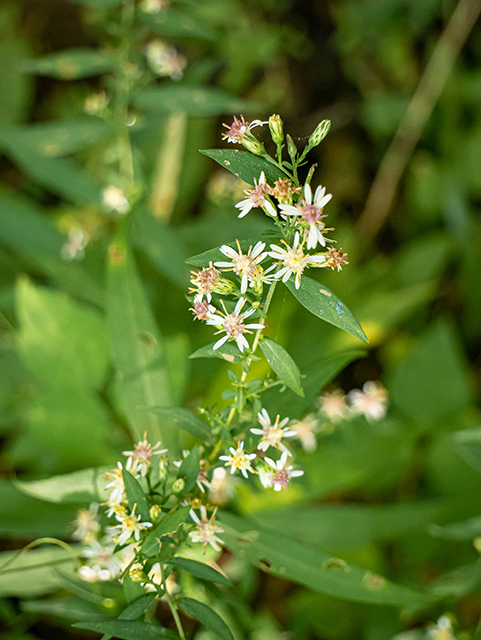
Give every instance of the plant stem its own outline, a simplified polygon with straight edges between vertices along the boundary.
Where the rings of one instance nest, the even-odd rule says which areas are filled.
[[[172,600],[168,591],[166,581],[164,575],[164,568],[162,564],[160,566],[162,581],[163,586],[165,591],[164,596],[170,608],[181,639],[182,640],[186,640],[184,630],[183,630],[179,615],[178,616],[177,606]]]

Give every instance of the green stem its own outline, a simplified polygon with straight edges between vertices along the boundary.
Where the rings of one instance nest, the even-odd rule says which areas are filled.
[[[163,586],[165,591],[164,596],[170,608],[181,639],[182,640],[186,640],[184,630],[183,630],[179,615],[178,616],[177,606],[172,600],[168,592],[166,580],[164,576],[164,568],[162,564],[160,566],[162,581]]]

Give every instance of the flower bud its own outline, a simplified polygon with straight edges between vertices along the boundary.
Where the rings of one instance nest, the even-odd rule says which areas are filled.
[[[150,521],[154,523],[158,520],[160,515],[161,515],[162,511],[159,505],[154,504],[150,509]]]
[[[212,287],[212,291],[216,293],[223,294],[227,294],[233,292],[236,288],[233,282],[226,278],[219,278],[218,282]]]
[[[283,126],[283,122],[279,115],[272,115],[269,119],[269,127],[271,135],[273,141],[276,145],[280,145],[284,139]]]
[[[138,583],[142,583],[148,581],[148,577],[144,572],[142,569],[137,568],[133,568],[129,571],[129,575],[132,581]]]
[[[320,143],[326,136],[330,129],[331,124],[331,120],[323,120],[316,128],[309,138],[308,145],[309,148],[312,148],[320,144]]]
[[[264,145],[257,140],[252,134],[246,133],[242,139],[241,143],[245,148],[251,152],[256,155],[261,155],[265,154],[265,150]]]
[[[288,133],[286,137],[287,141],[288,153],[293,163],[297,154],[297,149],[295,144],[292,138]]]
[[[183,478],[179,478],[174,482],[172,486],[172,490],[174,493],[178,493],[182,492],[185,486],[185,482]]]

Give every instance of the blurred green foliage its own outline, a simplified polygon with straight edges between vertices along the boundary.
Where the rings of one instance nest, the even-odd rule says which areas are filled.
[[[456,4],[447,0],[345,0],[297,3],[290,0],[176,0],[161,14],[145,14],[133,60],[144,63],[146,41],[159,38],[177,47],[187,61],[181,80],[162,79],[138,89],[132,100],[132,162],[142,196],[128,222],[102,205],[101,190],[115,182],[119,156],[115,123],[84,112],[85,98],[110,88],[117,63],[114,46],[121,27],[110,19],[121,0],[7,0],[0,6],[0,470],[0,533],[3,541],[0,565],[35,536],[70,537],[76,509],[95,497],[92,467],[114,466],[120,452],[147,430],[173,450],[181,451],[180,437],[150,406],[205,408],[217,403],[226,383],[227,365],[220,360],[191,359],[187,356],[211,340],[211,330],[192,322],[185,297],[189,268],[183,260],[227,242],[257,237],[267,225],[255,211],[239,222],[233,206],[242,196],[242,188],[199,150],[218,146],[222,123],[235,114],[263,118],[278,112],[294,135],[305,139],[322,118],[332,119],[332,132],[309,159],[320,166],[315,177],[334,195],[329,214],[351,263],[339,274],[323,274],[323,282],[348,305],[371,341],[368,346],[309,315],[291,296],[279,295],[273,301],[270,337],[289,351],[303,375],[304,399],[287,389],[283,396],[267,393],[265,405],[272,414],[303,418],[325,384],[349,389],[380,378],[390,392],[390,415],[378,424],[354,422],[321,436],[316,452],[300,455],[306,486],[287,495],[261,495],[247,484],[239,489],[238,514],[226,513],[223,521],[231,547],[243,553],[225,558],[223,567],[236,586],[235,593],[204,588],[204,596],[228,622],[236,638],[271,639],[289,628],[296,638],[387,640],[411,628],[419,631],[398,638],[424,637],[425,626],[448,610],[456,616],[461,638],[476,637],[481,608],[481,564],[472,540],[481,536],[479,517],[481,484],[480,386],[481,314],[481,173],[481,43],[479,23],[474,26],[409,162],[392,210],[376,242],[369,245],[356,226],[372,180]],[[67,553],[54,547],[29,551],[12,568],[54,560],[59,566],[0,575],[0,614],[6,639],[92,637],[70,629],[71,622],[115,618],[127,604],[118,585],[91,585],[75,579]],[[356,597],[360,568],[344,574],[343,561],[393,581],[389,593],[372,587],[373,598]],[[308,569],[332,556],[341,559],[321,586]],[[69,232],[81,229],[89,239],[88,245],[66,260]],[[262,533],[249,544],[242,540],[248,523]]]

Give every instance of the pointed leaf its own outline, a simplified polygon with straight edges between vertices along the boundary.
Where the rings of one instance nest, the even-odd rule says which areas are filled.
[[[68,474],[60,475],[37,481],[15,481],[15,486],[28,495],[52,503],[84,503],[92,501],[100,502],[107,499],[107,494],[104,489],[106,482],[102,480],[104,473],[111,469],[108,467],[100,467],[81,470]]]
[[[113,620],[100,620],[94,621],[76,623],[71,626],[80,629],[84,629],[104,634],[107,634],[120,640],[178,640],[177,634],[165,628],[156,625],[135,621]]]
[[[142,109],[164,114],[183,112],[192,116],[209,116],[242,111],[251,109],[256,106],[253,102],[240,99],[236,96],[215,88],[196,86],[189,86],[185,84],[176,85],[172,83],[145,89],[139,93],[135,99],[135,105]]]
[[[176,557],[170,560],[169,559],[169,564],[175,568],[188,573],[200,579],[229,586],[233,584],[228,578],[209,565],[191,559],[180,557]]]
[[[151,407],[150,411],[156,414],[161,419],[163,423],[167,423],[181,429],[202,440],[209,440],[211,435],[209,426],[203,421],[188,410],[183,408],[155,407]]]
[[[143,490],[139,482],[127,469],[123,468],[122,471],[122,478],[124,483],[128,504],[131,511],[135,508],[135,515],[141,515],[141,521],[146,522],[150,521],[150,510]]]
[[[343,330],[364,342],[369,342],[361,326],[343,302],[331,291],[325,286],[310,278],[302,276],[300,288],[296,290],[294,282],[289,281],[285,283],[287,287],[296,298],[303,306],[317,317]]]
[[[68,49],[40,57],[26,60],[22,63],[21,68],[22,72],[69,80],[90,77],[95,75],[99,75],[116,67],[117,62],[114,56],[99,51],[95,49],[81,48],[75,49]]]
[[[223,538],[227,546],[235,552],[241,552],[245,558],[272,574],[306,586],[320,593],[352,601],[384,605],[410,606],[428,604],[437,598],[424,591],[393,583],[384,578],[334,557],[316,547],[297,542],[277,531],[263,529],[254,522],[230,513],[222,512],[219,519],[224,529]]]
[[[113,358],[116,370],[119,395],[128,418],[133,438],[140,441],[146,431],[150,442],[161,440],[162,445],[174,452],[178,449],[178,432],[165,425],[160,418],[150,410],[155,406],[167,406],[171,404],[170,388],[163,342],[138,275],[126,238],[126,228],[122,228],[110,247],[107,289],[107,317]]]
[[[254,186],[254,178],[258,181],[263,170],[266,177],[267,183],[274,187],[274,182],[281,178],[284,179],[288,177],[283,171],[267,160],[245,151],[225,149],[208,149],[200,152],[209,157],[228,170],[243,181]]]
[[[182,598],[179,603],[180,608],[189,615],[200,621],[206,628],[214,633],[223,640],[233,640],[233,637],[227,625],[221,617],[213,610],[205,604],[190,598]]]
[[[141,548],[142,553],[148,556],[153,556],[157,554],[159,547],[160,538],[165,535],[175,533],[180,525],[187,521],[191,506],[186,506],[179,509],[174,513],[172,515],[166,516],[157,524],[144,541]]]
[[[185,485],[182,494],[186,494],[190,492],[195,485],[200,471],[200,465],[198,449],[197,447],[193,447],[189,454],[183,459],[178,471],[177,477],[185,479]]]
[[[263,338],[259,343],[260,347],[273,370],[284,384],[294,391],[298,395],[303,397],[304,393],[302,388],[300,372],[295,362],[287,351],[283,347],[273,340],[268,338]]]
[[[242,361],[242,356],[237,346],[231,343],[225,343],[215,350],[213,348],[215,342],[198,349],[189,356],[190,359],[203,358],[219,358],[231,363],[237,363]]]

